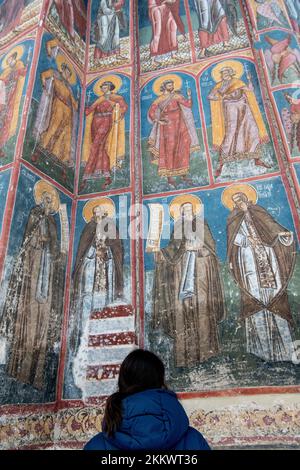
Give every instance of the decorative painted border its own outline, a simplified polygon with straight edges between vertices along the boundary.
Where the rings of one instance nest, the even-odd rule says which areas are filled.
[[[190,413],[190,425],[201,431],[213,448],[226,448],[250,446],[265,446],[272,447],[277,446],[292,447],[300,444],[300,405],[283,406],[279,404],[269,407],[263,407],[254,403],[246,406],[242,405],[222,408],[218,410],[206,410],[200,408]],[[40,449],[44,448],[63,449],[77,448],[82,449],[85,443],[96,434],[101,431],[103,416],[103,407],[88,406],[76,408],[55,409],[38,413],[29,413],[22,415],[5,415],[0,418],[0,449]]]

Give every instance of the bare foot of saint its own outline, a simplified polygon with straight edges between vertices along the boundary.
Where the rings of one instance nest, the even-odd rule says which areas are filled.
[[[105,190],[112,182],[111,178],[110,177],[106,177],[104,182],[101,187],[101,189]]]
[[[256,159],[255,161],[255,165],[258,166],[264,167],[265,168],[269,169],[272,167],[268,164],[267,164],[260,159]]]
[[[33,153],[31,157],[31,161],[35,163],[38,161],[39,157],[39,153],[38,152],[34,152],[36,153]]]
[[[174,178],[172,177],[168,177],[168,183],[169,185],[174,187],[175,189],[177,185],[176,186],[176,182]]]
[[[203,47],[200,51],[199,56],[198,54],[198,58],[202,58],[205,57],[206,53],[206,49],[204,48]]]
[[[152,59],[151,62],[152,66],[154,67],[158,67],[162,65],[162,62],[161,62],[156,59]]]
[[[187,178],[189,177],[185,175],[181,177],[181,178],[183,182],[188,184],[191,185],[193,184],[193,180],[191,178]]]
[[[215,173],[215,177],[218,178],[220,175],[221,177],[221,175],[223,168],[223,164],[219,164],[219,167],[217,169]]]
[[[79,193],[82,193],[85,188],[86,188],[87,184],[86,180],[83,180],[79,188]]]
[[[176,61],[180,61],[181,59],[179,55],[175,53],[174,52],[171,56],[172,59]]]

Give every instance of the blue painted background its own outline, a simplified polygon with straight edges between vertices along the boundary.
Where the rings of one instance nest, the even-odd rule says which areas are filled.
[[[120,230],[120,218],[122,218],[122,226],[129,226],[129,214],[130,204],[131,198],[129,193],[121,196],[106,196],[114,202],[116,210],[116,221],[117,229]],[[76,220],[75,233],[73,251],[73,268],[75,263],[80,239],[82,232],[86,225],[86,223],[82,215],[82,212],[84,207],[88,201],[88,199],[83,201],[82,200],[78,202]],[[128,236],[127,239],[123,239],[122,241],[124,253],[124,265],[131,265],[131,241]],[[123,201],[127,202],[126,211],[125,210],[125,206],[121,205],[125,202]]]
[[[0,173],[0,233],[1,235],[3,219],[6,202],[8,189],[10,180],[11,170],[9,169]]]
[[[159,77],[157,77],[150,81],[143,89],[141,95],[141,135],[142,139],[147,138],[151,132],[152,126],[148,119],[148,112],[150,107],[154,101],[158,96],[153,91],[153,85],[155,81]],[[192,92],[193,107],[192,109],[193,111],[194,121],[197,129],[202,127],[201,126],[199,108],[196,89],[196,84],[194,78],[184,73],[175,72],[170,72],[170,74],[180,76],[182,80],[182,87],[181,91],[185,98],[187,98],[187,88],[190,88]]]
[[[216,84],[214,80],[211,75],[213,70],[217,64],[216,63],[210,67],[201,75],[200,80],[200,85],[203,105],[206,122],[207,127],[211,126],[211,117],[210,100],[207,98]],[[244,81],[247,85],[249,83],[246,74],[245,67],[251,73],[254,90],[260,109],[264,116],[265,114],[261,92],[256,70],[254,63],[248,60],[242,59],[228,58],[229,61],[233,60],[234,61],[242,63],[244,67],[244,72],[240,80]]]
[[[125,100],[128,105],[128,110],[125,116],[125,130],[128,131],[130,130],[130,105],[131,101],[130,90],[130,79],[126,76],[122,74],[116,74],[112,71],[111,73],[107,74],[107,78],[109,78],[109,75],[115,75],[121,78],[123,83],[120,89],[116,93],[117,95],[121,95]],[[99,78],[95,79],[87,88],[86,93],[86,100],[85,102],[86,108],[92,105],[100,97],[94,93],[93,89]],[[85,129],[86,116],[84,122],[84,127]],[[101,78],[105,77],[104,74]]]
[[[282,183],[281,177],[277,177],[259,181],[251,181],[250,184],[256,188],[258,195],[258,200],[257,204],[265,208],[275,219],[278,222],[288,229],[295,232],[294,224],[284,187]],[[226,234],[226,221],[230,211],[222,205],[221,198],[225,187],[212,190],[204,190],[192,193],[200,198],[204,205],[204,216],[209,226],[216,244],[218,258],[223,262],[226,261],[226,247],[227,243]],[[177,196],[170,196],[163,198],[157,198],[145,201],[145,204],[154,203],[168,204]],[[154,259],[153,254],[145,253],[145,270],[154,270]],[[161,248],[166,247],[170,241],[162,239]],[[173,219],[170,217],[171,233],[173,228]],[[165,214],[165,225],[168,220],[167,214]]]
[[[29,214],[31,210],[36,204],[34,197],[34,189],[35,183],[41,179],[41,178],[36,175],[23,166],[22,165],[17,190],[17,195],[14,210],[11,231],[12,236],[10,238],[8,249],[8,255],[13,256],[17,256],[19,250],[22,243]],[[71,199],[62,192],[58,191],[60,198],[61,204],[66,204],[70,225],[71,209]],[[55,218],[58,229],[58,238],[60,241],[60,221],[59,214],[55,214]]]
[[[129,35],[129,28],[131,15],[130,14],[130,0],[126,0],[125,4],[123,8],[123,12],[125,13],[127,20],[127,26],[126,30],[120,29],[120,36],[121,38],[126,37]],[[91,17],[91,26],[94,26],[93,25],[96,20],[100,2],[98,1],[100,0],[92,0]],[[91,44],[95,43],[94,42],[91,36]]]

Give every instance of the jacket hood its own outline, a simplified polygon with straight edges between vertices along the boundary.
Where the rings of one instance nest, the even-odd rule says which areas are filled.
[[[189,422],[187,415],[177,398],[174,392],[161,389],[153,389],[134,394],[122,400],[123,410],[123,420],[120,428],[111,439],[105,433],[105,438],[114,446],[121,449],[131,450],[160,449],[172,449],[179,440],[188,432]]]

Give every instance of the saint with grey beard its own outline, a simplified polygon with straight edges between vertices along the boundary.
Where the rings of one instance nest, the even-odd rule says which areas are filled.
[[[154,304],[152,322],[152,328],[153,332],[161,331],[174,340],[175,367],[192,367],[204,362],[210,358],[219,355],[221,350],[218,332],[218,324],[225,319],[226,315],[224,294],[215,244],[208,224],[204,221],[203,233],[199,239],[197,232],[197,223],[196,216],[191,203],[187,202],[182,205],[179,216],[175,223],[171,239],[168,245],[155,254],[156,262],[154,282]]]
[[[62,310],[62,302],[64,285],[60,278],[61,270],[61,261],[56,222],[53,214],[53,194],[45,191],[41,197],[41,203],[34,207],[31,211],[28,219],[22,244],[13,269],[8,288],[6,300],[0,321],[0,339],[5,338],[8,344],[8,361],[6,365],[6,373],[21,383],[28,384],[39,390],[45,389],[45,374],[47,355],[54,346],[57,336],[53,332],[57,327]]]

